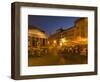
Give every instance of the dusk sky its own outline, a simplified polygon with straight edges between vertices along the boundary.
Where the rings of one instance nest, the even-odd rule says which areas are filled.
[[[79,19],[79,17],[69,17],[65,16],[67,17],[61,16],[46,16],[32,15],[28,15],[28,25],[32,25],[37,27],[43,30],[44,32],[45,30],[45,32],[48,36],[55,32],[56,32],[57,29],[61,28],[66,29],[72,27],[74,24],[75,20]]]

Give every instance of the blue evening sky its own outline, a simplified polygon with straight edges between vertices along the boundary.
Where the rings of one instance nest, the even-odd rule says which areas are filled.
[[[75,25],[74,24],[75,20],[79,19],[79,17],[70,17],[64,16],[66,17],[62,16],[47,16],[33,15],[28,15],[28,25],[32,25],[37,27],[43,30],[44,32],[45,30],[45,32],[48,36],[55,32],[56,32],[57,29],[61,28],[66,29],[71,27]]]

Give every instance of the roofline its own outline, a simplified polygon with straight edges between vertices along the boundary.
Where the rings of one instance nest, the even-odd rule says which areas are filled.
[[[45,33],[46,32],[38,27],[32,25],[28,25],[28,29],[38,29],[40,31]]]

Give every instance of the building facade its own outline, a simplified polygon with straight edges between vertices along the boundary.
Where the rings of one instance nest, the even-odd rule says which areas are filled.
[[[76,36],[81,36],[83,38],[87,38],[88,36],[88,19],[86,18],[80,18],[79,20],[75,21],[75,28],[76,28],[75,32]]]
[[[28,49],[29,53],[28,51],[29,55],[34,55],[39,54],[37,55],[41,54],[37,52],[41,52],[41,49],[42,51],[45,47],[46,45],[47,47],[47,41],[48,37],[46,36],[45,32],[37,27],[29,25],[28,28]]]
[[[86,45],[87,44],[88,32],[88,22],[87,18],[81,18],[77,20],[76,19],[74,26],[67,29],[60,29],[60,30],[49,37],[49,41],[50,45],[57,45],[55,44],[60,45],[69,45],[77,43],[78,44],[79,43],[83,43],[83,41]]]

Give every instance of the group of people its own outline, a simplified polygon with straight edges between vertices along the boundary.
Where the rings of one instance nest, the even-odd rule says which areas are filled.
[[[82,55],[86,56],[87,54],[87,47],[77,46],[79,45],[75,46],[65,47],[62,47],[62,48],[58,50],[58,54],[62,56],[65,56],[70,55],[68,56],[73,55]]]

